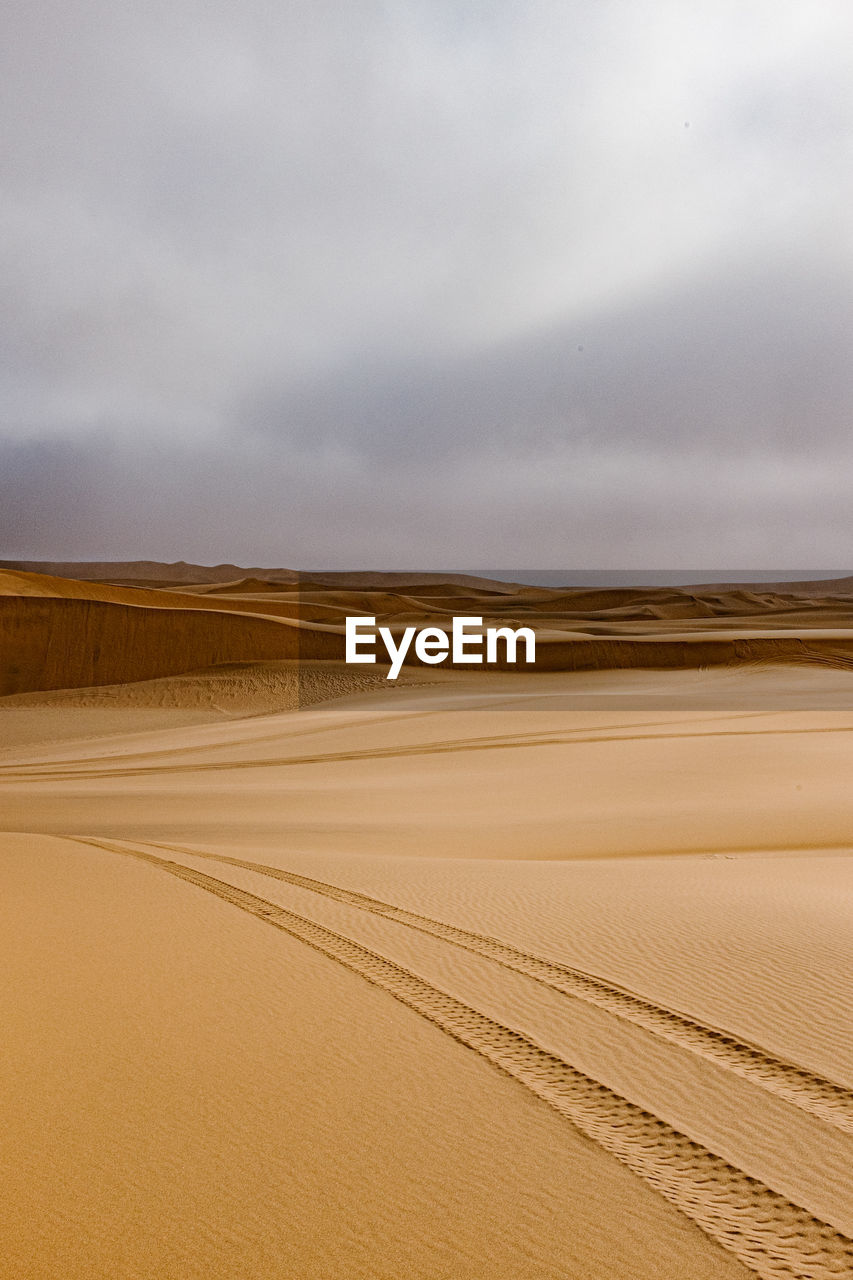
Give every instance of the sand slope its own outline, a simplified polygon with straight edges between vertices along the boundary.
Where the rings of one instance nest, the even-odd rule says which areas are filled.
[[[488,626],[532,627],[537,635],[536,672],[630,669],[680,669],[786,662],[853,668],[853,598],[838,594],[831,597],[748,591],[647,589],[551,591],[477,579],[440,581],[397,574],[316,575],[287,583],[254,577],[159,589],[128,587],[11,570],[0,573],[0,696],[37,690],[144,680],[216,664],[280,659],[341,660],[346,616],[371,616],[399,636],[406,626],[449,625],[454,614],[477,616]],[[499,650],[498,668],[509,666],[504,649]],[[406,664],[420,666],[412,649]]]
[[[685,590],[554,591],[431,575],[337,574],[285,579],[223,565],[193,584],[193,566],[149,566],[136,576],[176,570],[160,590],[10,571],[0,575],[0,947],[5,1060],[0,1163],[7,1198],[0,1247],[9,1275],[48,1280],[156,1276],[262,1280],[503,1280],[734,1280],[853,1277],[853,928],[853,861],[849,817],[853,707],[853,599],[843,591],[707,587]],[[537,629],[537,672],[408,667],[394,684],[381,668],[342,663],[344,617],[368,613],[395,629],[465,613]]]
[[[4,839],[0,848],[1,902],[25,904],[0,930],[5,980],[1,993],[6,1041],[15,1045],[12,1087],[4,1111],[2,1244],[8,1273],[41,1280],[151,1276],[311,1280],[389,1277],[532,1280],[595,1276],[601,1261],[600,1225],[618,1202],[620,1225],[606,1247],[606,1273],[650,1280],[680,1280],[686,1274],[737,1280],[749,1274],[640,1181],[521,1087],[360,976],[221,900],[130,860],[58,841]],[[39,866],[41,895],[32,896],[33,861]],[[651,1234],[660,1245],[652,1254],[644,1246]]]
[[[14,1091],[9,1133],[32,1158],[8,1165],[17,1207],[8,1249],[28,1249],[38,1275],[153,1274],[460,1277],[795,1276],[817,1280],[853,1272],[853,1216],[846,1191],[853,1168],[853,1040],[850,1035],[852,859],[846,818],[853,711],[702,708],[573,710],[561,700],[569,677],[495,677],[492,689],[452,679],[293,712],[140,733],[6,751],[0,767],[3,866],[11,886],[15,1072],[35,1075],[35,1089]],[[802,669],[789,687],[830,691],[845,673]],[[119,1000],[114,973],[145,972]],[[66,958],[58,989],[46,969],[58,947]],[[718,698],[730,678],[711,671],[701,677]],[[741,673],[739,690],[753,677],[768,698],[767,672]]]

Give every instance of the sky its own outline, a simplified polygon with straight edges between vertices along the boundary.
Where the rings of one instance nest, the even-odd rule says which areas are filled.
[[[852,564],[850,485],[853,457],[853,9],[848,0],[585,0],[337,0],[203,0],[8,0],[0,55],[0,558],[148,559],[321,568],[505,567],[748,570]]]

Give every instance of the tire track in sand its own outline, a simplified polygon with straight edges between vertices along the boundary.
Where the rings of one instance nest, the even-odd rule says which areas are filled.
[[[655,1117],[576,1069],[523,1034],[484,1015],[397,964],[346,937],[242,889],[191,868],[140,849],[91,838],[67,837],[75,842],[142,860],[198,887],[297,938],[376,985],[522,1084],[571,1122],[580,1131],[625,1164],[763,1280],[836,1280],[853,1277],[853,1240]]]
[[[11,764],[0,766],[0,777],[13,782],[21,778],[27,781],[49,780],[55,782],[98,779],[205,773],[346,763],[385,759],[395,760],[435,755],[442,756],[473,752],[516,750],[557,746],[587,746],[614,743],[669,741],[696,739],[849,734],[853,733],[853,725],[794,728],[771,728],[752,731],[739,729],[708,731],[577,735],[552,733],[508,735],[467,739],[453,738],[406,746],[362,748],[338,752],[323,752],[300,755],[200,761],[181,764],[170,762],[131,765],[127,756],[123,767],[63,769],[64,761],[45,766]],[[165,752],[150,753],[154,760],[161,759]],[[748,713],[756,718],[769,713]],[[104,763],[107,758],[100,758],[94,763]],[[180,748],[185,753],[196,748]],[[123,757],[111,757],[117,763]]]
[[[669,1042],[717,1064],[843,1132],[853,1135],[853,1091],[733,1036],[581,970],[528,953],[498,939],[454,926],[351,890],[265,864],[161,842],[144,841],[145,846],[226,864],[270,877],[391,920],[443,940],[531,978],[550,989],[605,1010]]]

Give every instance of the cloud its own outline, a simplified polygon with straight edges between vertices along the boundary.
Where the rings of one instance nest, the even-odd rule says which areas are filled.
[[[15,7],[0,59],[0,105],[8,122],[0,209],[0,351],[2,548],[7,555],[158,555],[306,563],[463,561],[565,564],[567,554],[610,565],[682,554],[694,563],[708,533],[756,564],[783,534],[812,563],[839,561],[845,541],[835,504],[853,397],[848,355],[853,267],[849,234],[853,16],[842,0],[779,6],[764,0],[708,6],[604,0],[598,5],[434,3],[268,4],[148,0],[129,11],[97,0]]]
[[[848,336],[853,328],[853,295],[841,281],[813,261],[734,261],[722,276],[703,275],[681,281],[677,287],[602,313],[574,317],[525,336],[451,359],[401,363],[367,350],[334,374],[328,372],[298,388],[266,389],[239,406],[237,417],[259,431],[303,448],[341,442],[380,470],[389,461],[418,461],[427,476],[445,461],[524,455],[560,445],[666,449],[689,456],[750,448],[812,453],[818,444],[832,451],[846,440],[853,403]]]
[[[73,559],[180,559],[296,567],[479,568],[485,566],[563,568],[800,568],[842,563],[849,522],[850,445],[838,450],[830,464],[820,455],[773,453],[748,444],[724,451],[698,440],[690,452],[645,444],[555,441],[535,451],[512,446],[435,461],[428,475],[419,460],[395,459],[380,469],[341,449],[305,453],[275,446],[249,450],[230,440],[198,447],[123,444],[104,453],[104,440],[0,444],[0,472],[9,477],[13,501],[1,504],[0,542],[7,557]]]

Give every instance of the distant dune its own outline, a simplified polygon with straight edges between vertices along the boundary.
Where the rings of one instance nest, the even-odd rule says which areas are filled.
[[[807,584],[799,591],[774,585],[763,591],[744,585],[680,589],[670,587],[554,590],[457,576],[362,572],[299,576],[288,570],[242,571],[231,565],[203,571],[222,580],[175,582],[202,572],[200,566],[127,563],[113,565],[141,584],[147,575],[173,574],[168,586],[122,586],[95,575],[105,564],[84,566],[92,576],[78,579],[17,569],[0,570],[0,696],[50,689],[96,686],[153,679],[225,663],[292,660],[337,662],[344,658],[344,629],[346,616],[371,616],[397,634],[412,624],[448,626],[453,615],[482,617],[486,625],[530,626],[537,634],[536,671],[693,668],[791,662],[853,667],[853,598],[834,584],[832,594],[819,595],[820,584]],[[412,652],[406,664],[420,665]]]
[[[0,695],[148,680],[226,663],[342,660],[346,616],[371,616],[398,635],[407,625],[448,625],[455,613],[484,618],[485,625],[530,626],[537,632],[537,671],[594,671],[621,668],[691,668],[791,662],[853,668],[853,596],[818,594],[818,583],[798,592],[747,588],[555,590],[495,582],[385,573],[336,573],[297,580],[289,570],[289,581],[252,575],[167,586],[120,586],[108,581],[8,570],[0,572]],[[116,566],[141,582],[146,572],[196,573],[200,566],[125,563]],[[219,566],[214,572],[239,573],[234,566]],[[412,653],[406,664],[419,666]]]
[[[184,584],[238,580],[247,577],[264,577],[286,582],[296,581],[298,574],[288,569],[246,569],[233,565],[201,566],[181,561],[173,563],[145,561],[117,562],[70,562],[14,561],[0,560],[0,569],[14,570],[87,580],[126,580],[130,581]]]
[[[832,578],[764,583],[760,582],[749,584],[737,583],[701,584],[687,588],[694,591],[723,590],[745,590],[760,593],[768,593],[791,594],[804,596],[853,595],[853,575]]]
[[[466,574],[400,571],[386,572],[377,571],[301,572],[286,568],[242,568],[232,564],[205,566],[180,561],[174,563],[143,561],[121,562],[53,562],[0,560],[0,570],[19,571],[72,578],[85,581],[105,581],[126,584],[186,585],[197,584],[235,584],[250,579],[259,579],[266,582],[334,585],[365,589],[391,586],[445,584],[485,588],[497,592],[513,592],[513,584]]]

